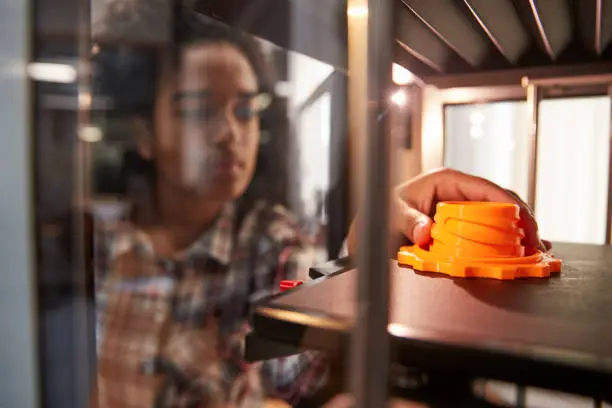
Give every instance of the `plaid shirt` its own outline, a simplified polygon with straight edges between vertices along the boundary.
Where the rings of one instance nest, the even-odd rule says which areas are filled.
[[[281,279],[304,279],[314,257],[291,218],[281,206],[270,207],[260,202],[241,222],[239,228],[235,228],[235,205],[228,205],[214,224],[184,253],[171,259],[162,259],[154,254],[150,238],[144,233],[127,224],[106,225],[98,231],[96,242],[96,276],[98,363],[97,389],[94,406],[101,408],[180,407],[257,407],[268,396],[280,397],[292,403],[324,381],[325,365],[316,353],[307,353],[257,364],[248,364],[242,360],[244,336],[249,330],[247,322],[249,311],[253,302],[277,292]]]

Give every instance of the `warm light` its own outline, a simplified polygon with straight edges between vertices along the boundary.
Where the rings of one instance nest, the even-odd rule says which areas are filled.
[[[521,79],[521,85],[524,89],[525,88],[529,85],[529,78],[527,76],[523,76]]]
[[[100,52],[100,48],[99,45],[95,44],[92,47],[91,51],[92,55],[95,55],[99,53]]]
[[[405,91],[403,90],[398,90],[391,95],[391,101],[395,104],[399,106],[403,106],[406,105],[407,101],[407,95]]]
[[[92,103],[92,96],[90,92],[83,91],[79,93],[78,98],[79,106],[80,108],[87,109],[91,107]]]
[[[36,81],[60,83],[73,83],[77,77],[76,69],[72,66],[67,64],[49,63],[35,62],[37,63],[30,63],[27,68],[27,72],[32,79]]]
[[[443,114],[443,109],[440,108],[443,104],[440,90],[432,86],[425,86],[423,89],[423,110],[422,123],[423,121],[421,144],[421,171],[428,171],[438,168],[444,164],[444,132],[443,125],[444,121]],[[449,92],[454,89],[448,89]]]
[[[400,85],[405,85],[413,83],[415,79],[414,75],[409,71],[400,65],[393,62],[392,67],[392,79],[395,84]]]
[[[365,6],[349,6],[347,10],[347,15],[350,17],[366,17],[368,14],[368,8]]]
[[[472,125],[469,132],[470,136],[474,139],[478,139],[482,138],[484,133],[482,127],[479,125]]]
[[[79,133],[79,137],[82,141],[86,142],[91,143],[99,142],[103,138],[103,134],[101,129],[97,127],[93,126],[84,126]]]
[[[414,333],[410,328],[398,323],[391,323],[389,324],[388,325],[388,332],[392,335],[396,337],[409,337],[415,334]]]

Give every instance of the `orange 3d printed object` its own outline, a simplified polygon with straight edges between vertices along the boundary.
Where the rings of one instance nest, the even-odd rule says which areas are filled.
[[[544,252],[532,250],[527,253],[521,242],[524,237],[524,232],[519,226],[519,208],[516,204],[475,202],[444,202],[438,204],[431,232],[431,242],[428,247],[412,246],[399,248],[398,263],[422,271],[443,273],[455,277],[480,277],[507,280],[519,278],[538,278],[549,277],[551,273],[560,272],[561,261]]]

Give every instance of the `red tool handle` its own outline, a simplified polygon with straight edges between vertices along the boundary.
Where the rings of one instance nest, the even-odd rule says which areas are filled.
[[[300,280],[282,280],[280,283],[280,288],[281,292],[283,292],[287,290],[298,286],[304,283]]]

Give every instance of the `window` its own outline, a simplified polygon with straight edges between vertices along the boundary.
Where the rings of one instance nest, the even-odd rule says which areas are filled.
[[[536,213],[542,236],[553,241],[583,243],[604,244],[606,239],[606,228],[609,162],[610,115],[610,98],[606,96],[593,97],[567,98],[541,101],[540,108],[537,165],[536,200]]]
[[[489,179],[504,187],[512,190],[525,199],[527,195],[529,160],[529,137],[528,133],[529,119],[526,103],[508,101],[482,104],[460,105],[449,105],[444,109],[445,141],[444,166]]]

